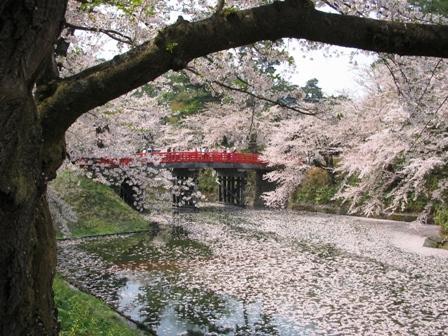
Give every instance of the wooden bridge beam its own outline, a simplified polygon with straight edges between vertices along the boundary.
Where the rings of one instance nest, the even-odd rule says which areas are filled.
[[[216,169],[218,176],[218,180],[219,186],[218,190],[219,194],[218,196],[219,202],[226,204],[240,206],[245,207],[245,188],[247,180],[247,173],[244,171],[240,171],[236,169]]]

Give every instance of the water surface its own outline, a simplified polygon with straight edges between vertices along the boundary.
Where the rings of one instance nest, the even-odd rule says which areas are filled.
[[[407,244],[397,244],[397,235],[420,237],[426,228],[412,227],[408,224],[377,221],[368,221],[346,217],[275,211],[233,210],[210,209],[199,213],[178,215],[172,223],[151,234],[137,234],[97,239],[61,242],[59,246],[59,270],[74,283],[106,301],[127,316],[146,325],[160,335],[436,335],[445,335],[448,328],[447,254],[418,253],[418,249],[406,249]]]

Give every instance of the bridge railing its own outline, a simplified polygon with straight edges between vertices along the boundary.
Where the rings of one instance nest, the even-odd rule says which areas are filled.
[[[98,165],[106,167],[128,166],[152,163],[152,164],[189,163],[218,163],[241,164],[266,165],[265,161],[261,160],[259,154],[249,153],[227,152],[219,152],[215,151],[207,152],[186,151],[184,152],[161,152],[139,153],[133,156],[128,157],[114,158],[103,157],[95,158],[81,158],[76,161],[79,166],[87,166]]]
[[[161,163],[179,163],[183,162],[188,163],[188,162],[207,163],[231,163],[252,164],[263,165],[266,163],[261,160],[258,154],[250,153],[226,152],[219,152],[215,151],[207,152],[185,151],[187,152],[163,152],[141,153],[137,154],[141,157],[159,157]]]

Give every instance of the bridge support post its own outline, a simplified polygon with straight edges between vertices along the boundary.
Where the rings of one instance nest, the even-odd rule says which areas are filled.
[[[235,169],[216,169],[218,174],[219,192],[219,202],[226,204],[240,206],[245,207],[245,189],[247,180],[247,176],[246,172],[242,172]]]
[[[268,171],[264,170],[258,170],[256,171],[255,192],[254,203],[254,207],[266,207],[265,201],[264,201],[262,197],[261,197],[264,192],[274,191],[277,185],[277,184],[264,179],[263,180],[264,174]]]
[[[140,185],[135,181],[128,177],[125,177],[121,183],[119,191],[120,193],[120,197],[130,206],[134,209],[140,212],[144,210],[144,191]]]
[[[197,202],[198,200],[195,194],[197,190],[199,170],[192,170],[184,168],[177,168],[172,170],[173,179],[173,183],[172,196],[173,207],[179,208],[190,209],[195,209],[197,206]]]

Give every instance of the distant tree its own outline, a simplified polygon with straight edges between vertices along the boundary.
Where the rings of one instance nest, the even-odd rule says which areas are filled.
[[[164,92],[160,94],[159,102],[168,105],[171,111],[165,120],[174,123],[179,121],[189,115],[192,115],[203,111],[205,104],[214,101],[219,101],[219,97],[213,96],[205,84],[201,83],[202,84],[197,83],[193,84],[185,73],[180,72],[178,73],[172,73],[168,76],[169,82],[165,85]]]
[[[410,2],[415,5],[419,6],[424,12],[429,13],[435,13],[444,15],[448,15],[448,1],[444,0],[411,0]]]
[[[308,80],[306,84],[302,89],[303,90],[305,95],[304,100],[304,101],[309,102],[317,102],[322,99],[324,95],[323,94],[322,90],[318,85],[318,79],[314,78],[309,80]]]

